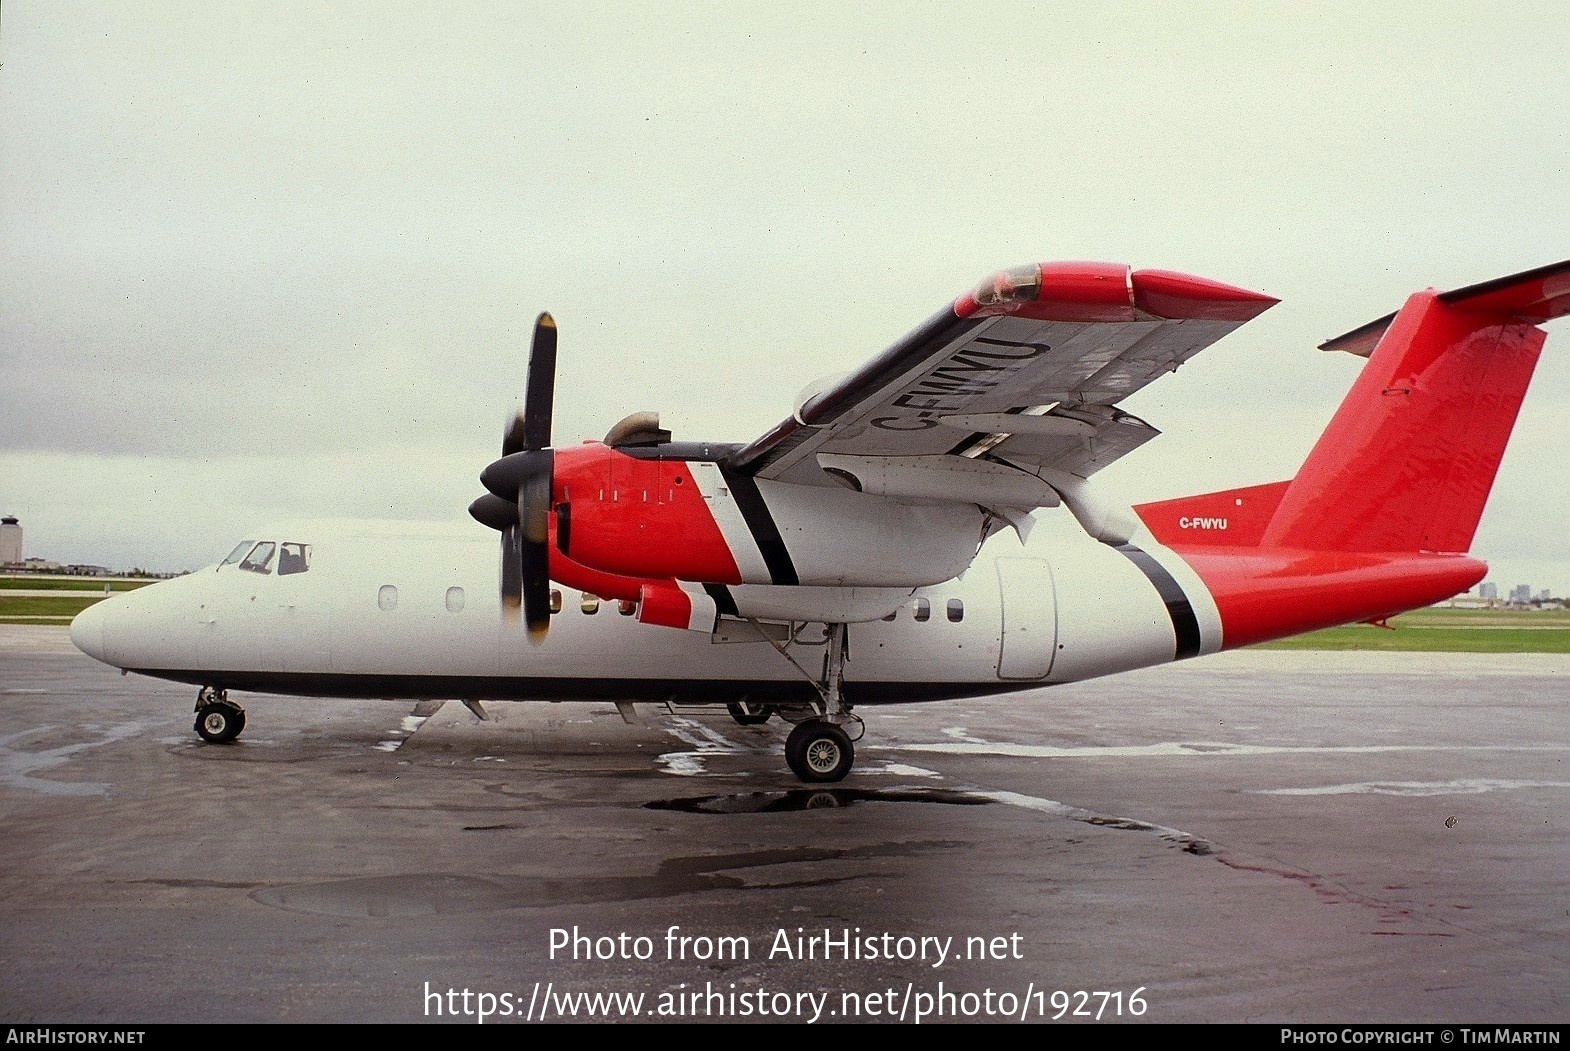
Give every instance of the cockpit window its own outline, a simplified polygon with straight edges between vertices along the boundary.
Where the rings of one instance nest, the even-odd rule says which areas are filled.
[[[309,569],[310,559],[310,545],[298,543],[285,542],[281,546],[278,565],[278,576],[303,573]]]
[[[237,545],[219,566],[227,566],[239,562],[246,552],[256,543],[250,540],[244,540]]]
[[[270,572],[271,565],[276,548],[276,544],[272,542],[259,542],[239,565],[241,569],[264,574]]]

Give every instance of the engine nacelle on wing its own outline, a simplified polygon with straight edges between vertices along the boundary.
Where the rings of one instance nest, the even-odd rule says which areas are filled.
[[[729,546],[685,460],[635,456],[592,442],[582,446],[557,451],[553,490],[557,522],[558,549],[582,566],[612,574],[660,581],[672,579],[737,584],[742,578]]]
[[[983,511],[972,503],[907,503],[895,498],[841,488],[760,481],[722,466],[722,455],[730,449],[671,444],[624,451],[592,443],[556,452],[553,492],[560,550],[577,563],[597,571],[645,580],[803,587],[915,588],[951,579],[969,567],[981,538]]]

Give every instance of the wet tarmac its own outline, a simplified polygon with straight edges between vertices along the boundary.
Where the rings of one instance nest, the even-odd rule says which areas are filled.
[[[740,727],[723,714],[642,709],[643,723],[626,726],[611,705],[492,705],[483,724],[460,705],[243,697],[250,725],[234,745],[206,746],[191,733],[193,689],[120,675],[77,654],[60,628],[0,627],[0,1020],[11,1022],[304,1021],[457,1021],[624,1017],[765,1021],[1070,1019],[1281,1022],[1570,1021],[1570,663],[1566,658],[1242,653],[1005,699],[870,709],[854,774],[840,785],[806,789],[783,768],[783,726]]]

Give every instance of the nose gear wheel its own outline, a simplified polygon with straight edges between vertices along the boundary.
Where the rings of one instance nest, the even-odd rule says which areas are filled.
[[[226,743],[235,739],[245,729],[246,715],[244,708],[228,699],[226,691],[209,686],[200,689],[195,707],[196,719],[193,729],[208,743]]]

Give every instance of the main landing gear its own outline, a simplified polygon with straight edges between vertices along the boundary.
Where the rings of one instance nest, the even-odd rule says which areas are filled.
[[[810,706],[780,710],[779,715],[797,723],[788,736],[785,751],[787,765],[800,780],[809,783],[828,783],[840,781],[850,772],[854,762],[853,740],[860,740],[862,722],[843,699],[842,682],[847,649],[848,628],[844,623],[826,625],[826,650],[821,679],[813,680],[821,699]],[[806,674],[784,646],[770,639],[778,652]],[[853,739],[846,727],[854,727],[857,731]]]
[[[854,762],[854,751],[851,738],[840,726],[820,718],[813,718],[799,724],[791,731],[786,743],[786,763],[801,781],[812,783],[840,782],[849,772]]]
[[[732,719],[738,724],[744,726],[756,726],[765,724],[777,713],[773,706],[761,705],[754,705],[744,701],[727,704],[727,710]]]
[[[240,705],[227,699],[227,691],[211,686],[204,686],[199,691],[195,708],[196,718],[194,729],[208,743],[226,743],[238,737],[246,724],[246,712]]]

